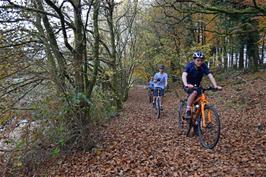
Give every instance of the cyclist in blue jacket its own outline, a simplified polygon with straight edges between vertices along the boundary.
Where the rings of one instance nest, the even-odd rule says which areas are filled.
[[[186,65],[182,75],[182,79],[184,86],[184,88],[185,92],[189,94],[189,96],[187,102],[186,115],[186,119],[190,120],[191,116],[191,106],[196,97],[201,94],[199,89],[197,90],[193,89],[194,86],[199,87],[203,76],[207,75],[214,87],[218,89],[222,89],[222,87],[218,86],[212,74],[209,70],[208,66],[204,63],[204,58],[205,58],[204,54],[200,51],[196,51],[193,55],[193,61],[192,61]]]
[[[152,76],[148,83],[148,90],[149,88],[152,92],[154,89],[154,78]]]
[[[153,106],[155,106],[155,99],[157,95],[158,97],[158,92],[159,90],[159,95],[161,99],[161,110],[163,109],[162,102],[163,104],[163,99],[162,99],[164,95],[165,88],[167,87],[168,81],[167,82],[168,78],[167,72],[166,74],[164,71],[165,68],[164,65],[159,65],[159,72],[157,72],[154,76],[154,93],[153,102]]]

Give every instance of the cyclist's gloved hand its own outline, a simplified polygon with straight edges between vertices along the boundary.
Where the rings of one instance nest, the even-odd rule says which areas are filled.
[[[195,87],[191,84],[188,84],[184,87],[187,88],[192,88]]]
[[[213,88],[217,91],[218,90],[222,90],[222,87],[221,86],[217,86]]]
[[[222,90],[222,87],[220,86],[215,87],[219,90]]]

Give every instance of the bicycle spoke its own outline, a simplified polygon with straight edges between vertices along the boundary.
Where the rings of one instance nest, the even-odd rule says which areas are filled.
[[[206,125],[203,125],[203,122],[201,118],[199,129],[198,127],[200,141],[202,145],[203,146],[210,149],[214,148],[215,146],[218,142],[220,134],[220,124],[219,117],[216,111],[213,107],[207,106],[205,108],[205,117]]]
[[[156,100],[156,112],[157,110],[156,115],[157,120],[160,116],[161,111],[160,108],[160,99],[159,96]]]

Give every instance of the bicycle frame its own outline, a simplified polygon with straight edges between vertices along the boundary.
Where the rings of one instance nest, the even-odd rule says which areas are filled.
[[[159,118],[161,113],[161,102],[160,89],[155,90],[157,89],[155,87],[154,91],[157,91],[157,97],[156,95],[155,102],[156,105],[155,106],[156,113],[156,117]]]
[[[158,97],[157,95],[155,100],[156,102],[155,103],[157,104],[157,100],[159,100],[160,105],[158,105],[160,107],[161,106],[161,102],[160,89],[157,89],[157,93]]]
[[[209,103],[207,99],[207,97],[204,92],[203,90],[203,92],[197,99],[193,101],[191,108],[191,113],[193,112],[195,103],[199,103],[200,109],[197,109],[196,113],[195,118],[199,116],[201,113],[202,117],[202,123],[204,128],[206,127],[205,112],[204,113],[205,105]],[[208,122],[212,121],[211,120],[211,113],[209,110],[208,115]],[[193,117],[193,114],[192,115]]]

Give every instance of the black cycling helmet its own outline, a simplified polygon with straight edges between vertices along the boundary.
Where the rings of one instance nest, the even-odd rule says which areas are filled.
[[[197,58],[204,59],[205,56],[204,56],[203,52],[199,51],[196,51],[193,55],[193,59]]]
[[[159,67],[159,69],[164,69],[165,68],[163,64],[160,64]]]

